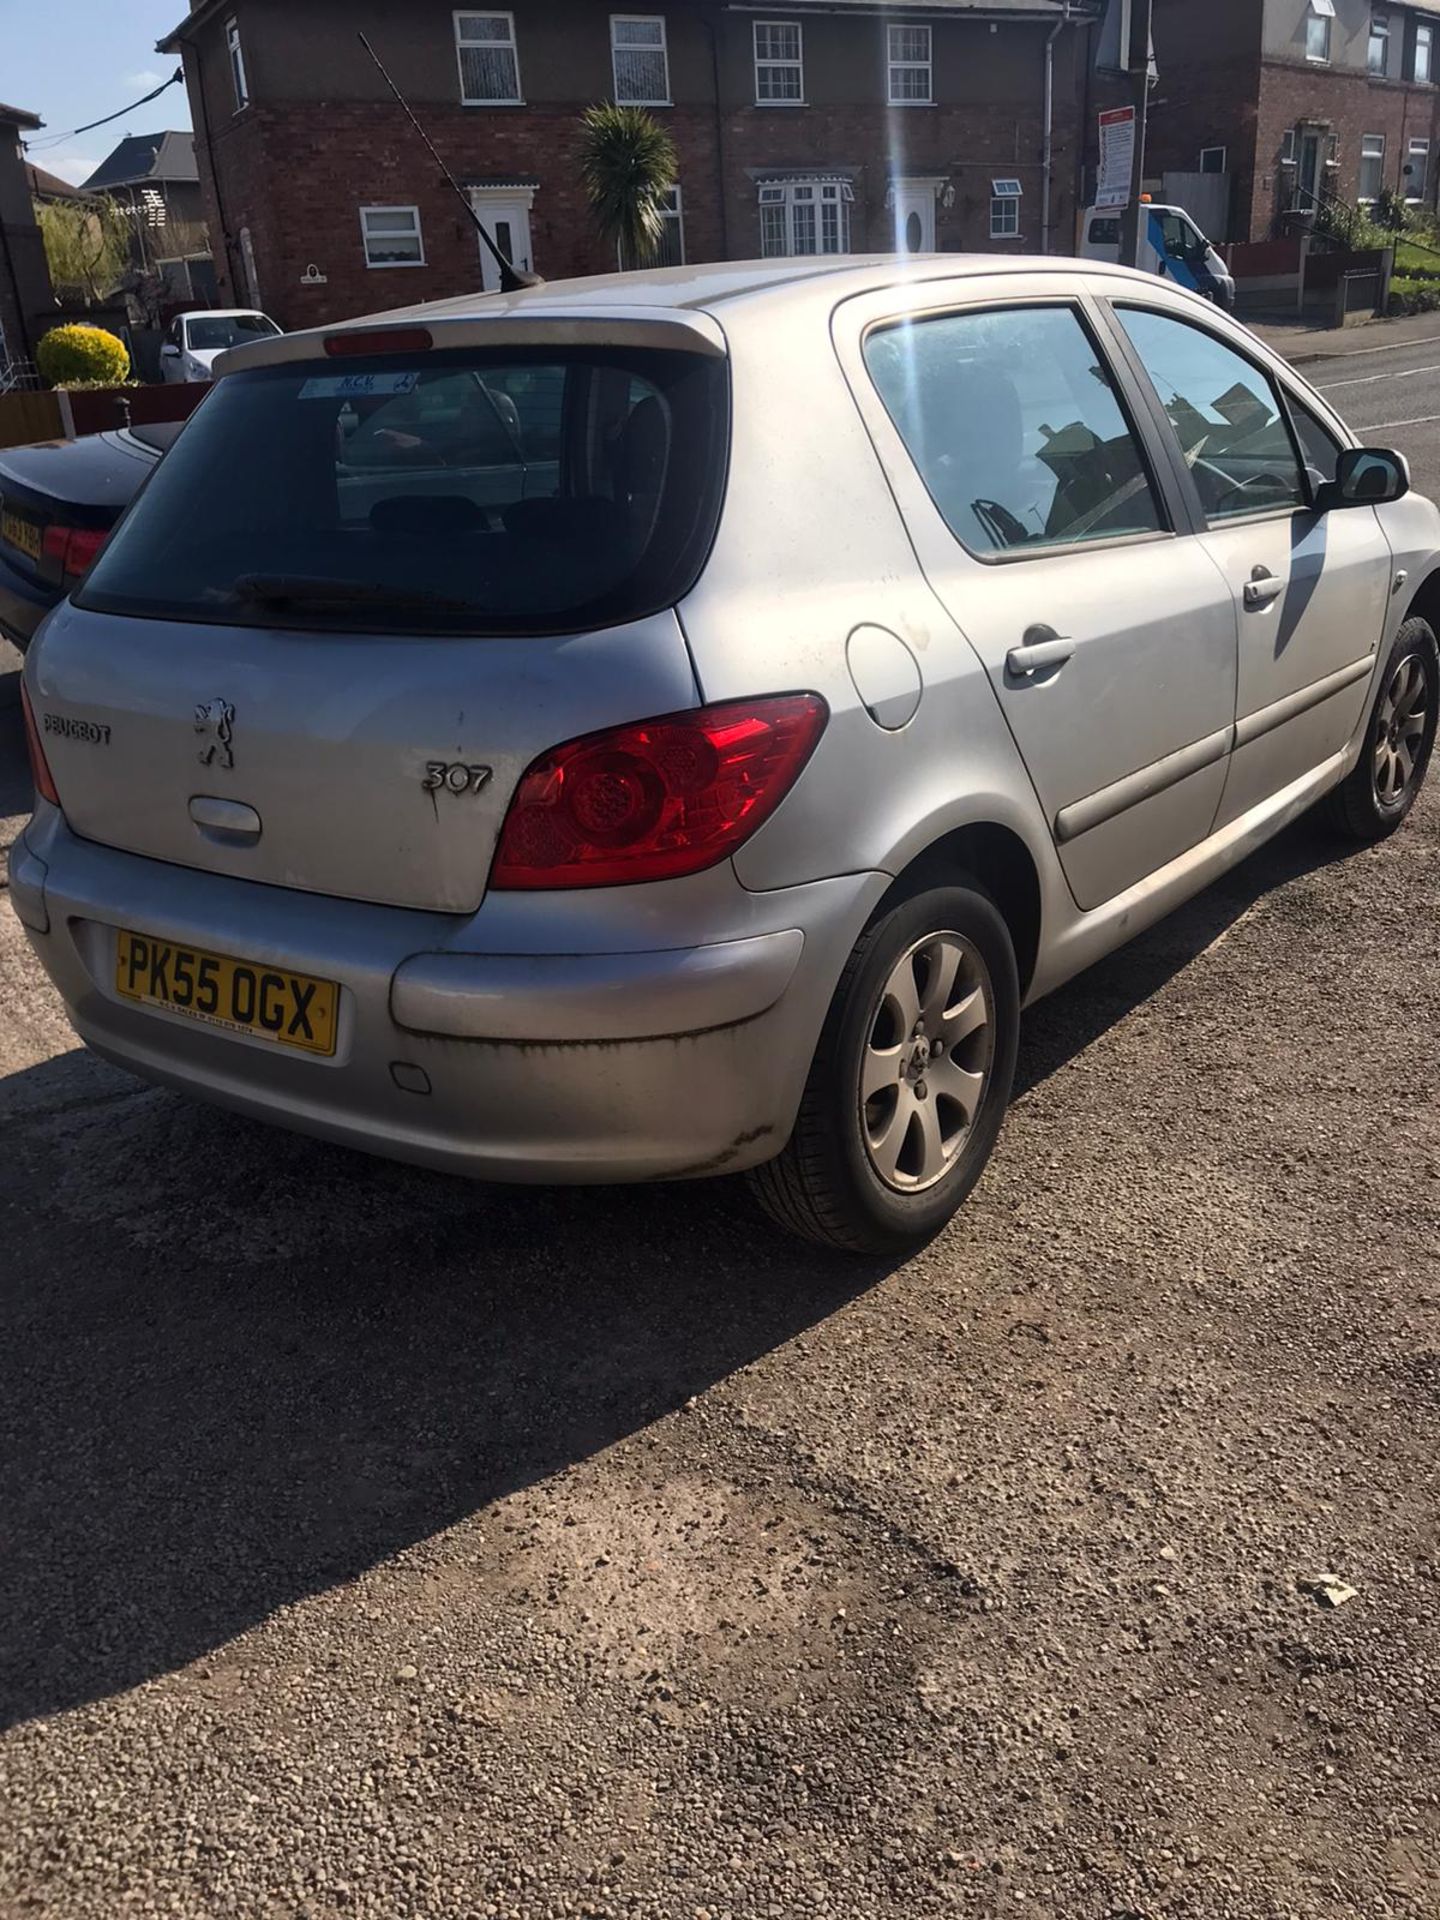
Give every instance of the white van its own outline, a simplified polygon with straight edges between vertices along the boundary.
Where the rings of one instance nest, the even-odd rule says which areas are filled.
[[[1139,255],[1136,264],[1143,270],[1174,280],[1178,285],[1197,292],[1228,311],[1234,307],[1235,283],[1223,261],[1187,212],[1178,206],[1160,205],[1144,200],[1140,208]],[[1124,209],[1091,209],[1083,215],[1081,254],[1083,258],[1119,262]]]

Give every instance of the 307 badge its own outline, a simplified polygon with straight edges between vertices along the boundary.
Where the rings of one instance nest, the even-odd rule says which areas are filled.
[[[337,983],[245,962],[120,929],[117,936],[115,985],[118,993],[129,1000],[183,1014],[198,1021],[281,1045],[327,1056],[335,1052],[339,994]]]

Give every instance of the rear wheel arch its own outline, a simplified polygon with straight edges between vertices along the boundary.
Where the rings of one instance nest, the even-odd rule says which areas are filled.
[[[1015,830],[992,822],[975,822],[953,829],[934,841],[902,869],[871,914],[872,922],[891,910],[899,901],[937,886],[952,885],[968,877],[978,882],[991,897],[1008,929],[1014,950],[1022,998],[1029,988],[1038,958],[1042,920],[1042,893],[1039,871],[1028,844]]]

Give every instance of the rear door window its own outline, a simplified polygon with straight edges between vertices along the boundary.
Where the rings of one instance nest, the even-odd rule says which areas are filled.
[[[225,377],[186,428],[87,580],[82,603],[103,610],[246,624],[511,632],[587,626],[633,617],[671,603],[693,583],[713,533],[726,464],[727,396],[724,361],[682,352],[597,349],[495,353],[432,352],[411,357],[262,367]]]
[[[867,368],[938,509],[957,538],[981,556],[1153,533],[1166,524],[1143,457],[1101,354],[1076,310],[1066,305],[948,314],[873,330],[864,345]]]

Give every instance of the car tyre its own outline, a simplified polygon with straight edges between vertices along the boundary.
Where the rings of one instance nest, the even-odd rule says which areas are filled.
[[[1325,822],[1346,838],[1365,844],[1375,843],[1393,833],[1406,818],[1422,786],[1434,747],[1440,698],[1440,655],[1434,631],[1424,619],[1412,618],[1402,623],[1384,668],[1359,761],[1349,776],[1321,802]]]
[[[888,908],[866,929],[845,966],[828,1011],[792,1135],[781,1155],[748,1175],[753,1192],[774,1221],[791,1232],[834,1249],[857,1253],[901,1252],[922,1245],[945,1226],[977,1182],[998,1136],[1013,1084],[1019,1027],[1020,992],[1014,948],[1004,919],[978,884],[968,881],[911,895]]]

